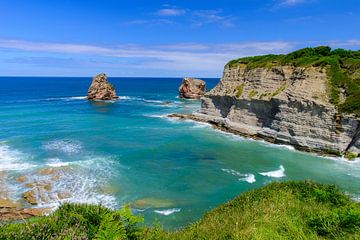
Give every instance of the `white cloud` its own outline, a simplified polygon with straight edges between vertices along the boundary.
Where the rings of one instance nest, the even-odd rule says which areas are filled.
[[[157,15],[162,16],[181,16],[185,14],[186,12],[186,10],[185,9],[175,8],[165,8],[158,10]]]
[[[311,1],[312,0],[280,0],[279,5],[282,6],[293,6],[297,5]]]
[[[235,18],[231,16],[223,15],[221,10],[199,10],[193,12],[193,17],[192,21],[194,26],[202,26],[208,24],[218,24],[225,27],[230,27],[234,25],[233,22]]]
[[[158,18],[137,19],[130,21],[126,22],[126,24],[132,24],[137,25],[141,24],[146,25],[171,24],[181,24],[190,25],[194,27],[199,27],[210,24],[217,25],[223,27],[230,27],[234,25],[235,17],[228,15],[223,14],[222,9],[212,10],[192,10],[180,8],[176,6],[164,5],[162,9],[158,10],[155,14]],[[172,17],[178,17],[176,20]]]
[[[19,40],[0,40],[0,75],[24,75],[29,74],[40,75],[45,67],[48,71],[46,75],[89,75],[101,71],[105,71],[114,76],[181,76],[220,77],[224,66],[230,60],[241,57],[274,53],[287,53],[301,47],[308,46],[328,45],[335,48],[337,47],[358,49],[360,45],[360,39],[347,40],[297,42],[277,41],[253,42],[246,42],[215,44],[187,43],[145,46],[130,44],[111,47],[81,44],[23,41]]]
[[[235,58],[246,56],[273,53],[284,53],[294,49],[295,45],[290,42],[282,42],[278,41],[270,42],[248,42],[228,44],[206,44],[186,43],[167,45],[147,46],[149,47],[134,45],[124,45],[116,47],[105,47],[90,45],[59,43],[36,42],[13,40],[0,40],[0,51],[10,49],[21,53],[26,56],[26,52],[37,57],[43,54],[52,55],[63,58],[71,58],[74,63],[79,59],[93,59],[97,60],[93,64],[100,68],[101,66],[118,70],[122,67],[128,69],[133,69],[134,74],[139,71],[158,70],[157,72],[175,72],[179,74],[188,75],[188,73],[197,74],[201,74],[204,76],[220,76],[224,65],[229,61]],[[12,64],[30,64],[32,60],[28,61],[22,59],[21,61],[17,60]],[[47,63],[40,58],[42,66]],[[51,61],[49,64],[55,65],[57,61]],[[79,67],[83,66],[79,63]]]

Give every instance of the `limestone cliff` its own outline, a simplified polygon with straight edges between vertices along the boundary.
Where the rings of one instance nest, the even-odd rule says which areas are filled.
[[[225,68],[222,79],[215,87],[202,98],[202,105],[199,112],[185,118],[209,122],[222,128],[240,134],[264,139],[271,142],[283,144],[289,144],[300,150],[311,151],[333,154],[351,153],[352,158],[360,153],[360,119],[354,114],[339,111],[337,106],[331,102],[329,91],[329,66],[308,66],[304,67],[276,64],[264,67],[250,67],[245,63],[238,64],[228,64]]]

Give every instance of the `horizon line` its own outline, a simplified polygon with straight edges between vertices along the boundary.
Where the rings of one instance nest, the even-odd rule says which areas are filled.
[[[214,78],[212,79],[218,78],[222,78],[220,77],[193,77],[185,76],[179,77],[181,76],[175,76],[169,77],[163,76],[159,77],[155,76],[111,76],[107,75],[108,78],[188,78],[198,78],[209,79]],[[0,78],[4,78],[9,77],[9,78],[14,77],[32,77],[45,78],[49,77],[56,78],[92,78],[96,76],[97,75],[93,76],[54,76],[48,75],[50,76],[46,76],[40,75],[42,76],[36,75],[16,75],[4,76],[0,75]]]

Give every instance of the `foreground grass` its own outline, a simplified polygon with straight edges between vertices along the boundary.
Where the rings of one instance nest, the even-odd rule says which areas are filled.
[[[248,192],[206,214],[200,221],[178,231],[172,232],[165,231],[159,227],[142,227],[138,224],[142,221],[141,217],[133,216],[129,208],[125,208],[120,211],[112,211],[100,206],[66,204],[51,215],[47,217],[33,219],[24,223],[12,223],[1,226],[0,239],[360,239],[360,204],[353,201],[334,186],[318,184],[306,180],[306,182],[295,182],[273,183],[262,188]]]
[[[246,65],[247,68],[270,68],[276,66],[281,66],[288,65],[298,67],[311,67],[309,66],[324,68],[329,78],[329,96],[332,103],[338,107],[341,112],[354,113],[360,116],[360,51],[355,51],[340,49],[331,50],[331,48],[326,46],[321,46],[314,48],[304,48],[288,54],[284,54],[276,55],[272,54],[261,56],[249,57],[241,58],[230,61],[227,65],[229,67],[236,67],[240,65]],[[345,101],[342,101],[341,94],[345,95]]]

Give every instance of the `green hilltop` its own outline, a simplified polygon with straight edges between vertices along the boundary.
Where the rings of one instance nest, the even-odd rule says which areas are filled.
[[[341,112],[348,113],[354,113],[360,116],[360,51],[356,51],[340,49],[336,49],[332,50],[329,46],[319,46],[321,47],[309,48],[305,48],[286,54],[275,55],[271,54],[267,55],[241,58],[230,61],[226,66],[232,68],[242,65],[246,65],[246,67],[251,69],[256,68],[269,68],[279,66],[310,67],[317,67],[324,68],[328,75],[329,79],[329,96],[331,101]],[[341,101],[341,94],[345,94],[345,100]]]
[[[49,216],[36,218],[21,222],[0,224],[0,239],[121,239],[269,239],[360,239],[360,203],[352,200],[335,186],[319,184],[309,181],[296,182],[295,181],[272,183],[262,188],[244,193],[230,202],[226,203],[204,215],[202,219],[178,231],[166,231],[156,222],[152,228],[143,226],[141,217],[133,215],[129,207],[116,211],[105,208],[101,206],[72,204],[65,204]]]

